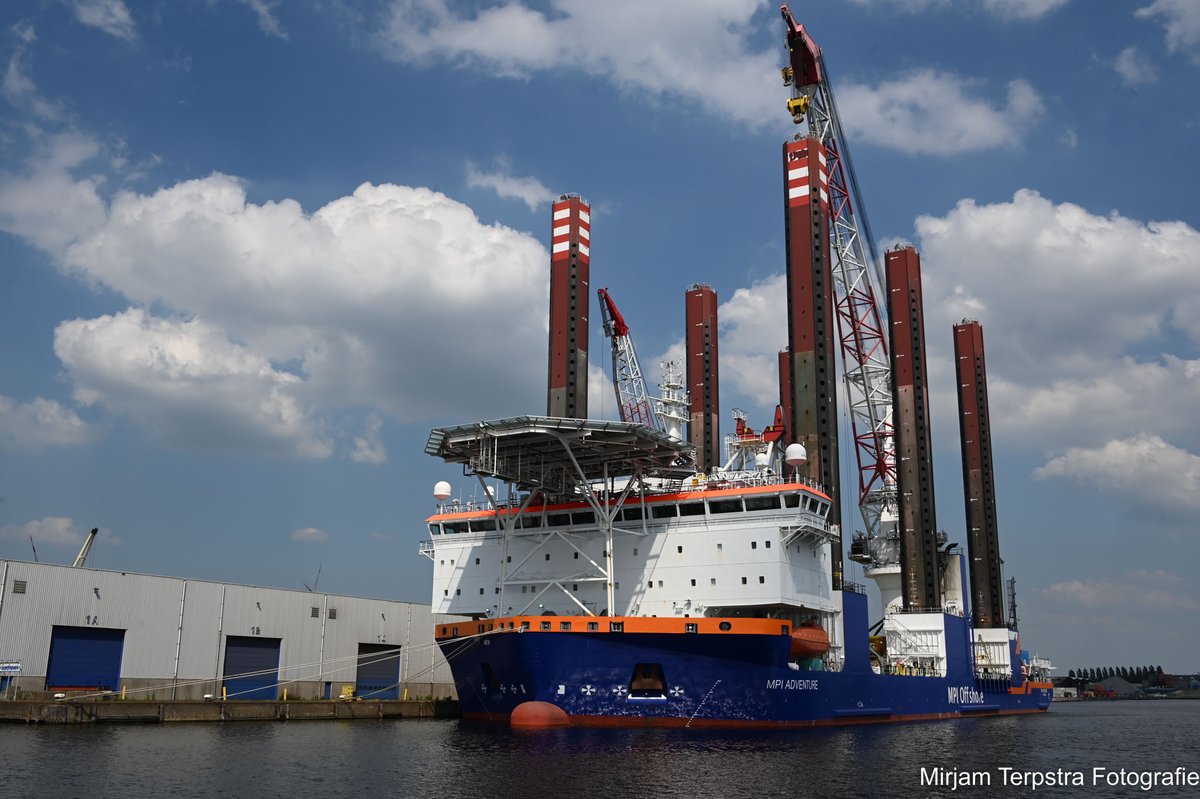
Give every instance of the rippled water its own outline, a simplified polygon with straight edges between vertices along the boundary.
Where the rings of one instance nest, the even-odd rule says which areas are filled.
[[[1061,703],[1044,715],[806,731],[743,731],[565,729],[531,732],[450,721],[261,722],[135,726],[40,727],[17,725],[0,727],[0,797],[286,797],[296,799],[311,797],[577,797],[657,799],[718,796],[778,797],[1063,796],[1200,796],[1200,788],[1116,788],[1090,784],[1091,767],[1145,771],[1184,767],[1199,772],[1200,701]],[[1000,766],[1029,771],[1084,770],[1090,780],[1084,788],[1005,788],[1001,781]],[[921,786],[921,767],[988,771],[992,776],[992,788]]]

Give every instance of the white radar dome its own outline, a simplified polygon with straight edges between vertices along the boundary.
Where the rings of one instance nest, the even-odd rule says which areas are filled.
[[[755,469],[762,471],[767,469],[769,465],[769,459],[766,453],[757,453],[755,456]]]
[[[788,465],[793,466],[798,466],[807,462],[807,455],[805,447],[798,443],[791,443],[785,450],[785,460]]]
[[[451,497],[452,493],[452,487],[447,481],[439,481],[435,484],[433,494],[435,499],[442,503]]]

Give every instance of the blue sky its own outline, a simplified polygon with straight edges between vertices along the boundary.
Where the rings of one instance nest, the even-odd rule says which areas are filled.
[[[752,0],[446,2],[27,0],[0,8],[0,557],[29,559],[31,534],[42,559],[68,563],[90,526],[103,529],[90,562],[98,567],[289,587],[321,577],[321,590],[428,602],[430,566],[416,551],[435,480],[471,484],[422,453],[430,426],[544,411],[549,200],[561,192],[581,192],[593,204],[593,286],[608,286],[629,322],[645,365],[681,351],[684,289],[710,282],[721,297],[722,429],[737,406],[765,425],[774,406],[776,350],[784,344],[781,142],[793,132],[777,70],[785,58],[777,6]],[[1200,209],[1200,6],[1189,0],[846,1],[794,7],[826,55],[872,225],[880,244],[914,243],[923,255],[940,524],[960,543],[964,529],[950,327],[964,316],[983,322],[989,363],[1002,553],[1019,583],[1023,640],[1067,667],[1156,663],[1177,671],[1200,668],[1197,512],[1200,508]],[[592,415],[616,413],[601,376],[608,349],[594,325]]]

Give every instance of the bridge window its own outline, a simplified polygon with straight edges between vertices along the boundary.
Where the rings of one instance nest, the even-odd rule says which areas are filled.
[[[796,508],[800,506],[801,502],[801,498],[799,494],[788,494],[783,497],[785,507],[790,508]]]
[[[541,527],[541,516],[524,516],[518,520],[518,527],[525,528],[537,528]]]
[[[548,526],[566,526],[570,524],[570,515],[565,513],[548,515],[547,520]]]
[[[704,516],[704,502],[691,502],[679,505],[679,512],[680,516]]]
[[[456,534],[468,532],[469,526],[467,521],[458,521],[456,522],[448,522],[443,525],[444,532],[448,534]]]
[[[677,514],[677,506],[669,503],[652,506],[651,511],[653,518],[674,518]]]
[[[640,521],[643,517],[643,510],[640,506],[623,509],[621,518],[626,521]]]
[[[780,506],[780,499],[778,495],[770,495],[768,496],[753,496],[745,498],[746,511],[778,510]]]
[[[493,532],[496,528],[496,524],[494,519],[477,519],[470,521],[470,530],[473,532]]]
[[[577,512],[572,514],[572,520],[575,525],[590,525],[595,524],[595,515],[593,511],[585,511],[583,512]]]
[[[437,535],[441,534],[441,530],[440,525],[431,522],[428,526],[431,534],[433,535]]]
[[[718,514],[723,513],[740,512],[743,510],[742,501],[739,497],[733,499],[713,500],[709,501],[709,509],[710,513]]]

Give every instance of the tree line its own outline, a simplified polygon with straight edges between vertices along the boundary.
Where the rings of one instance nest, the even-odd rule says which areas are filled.
[[[1117,667],[1110,666],[1106,667],[1095,667],[1069,670],[1068,677],[1074,680],[1095,682],[1115,677],[1119,677],[1135,684],[1152,680],[1163,673],[1162,666],[1153,666]]]

